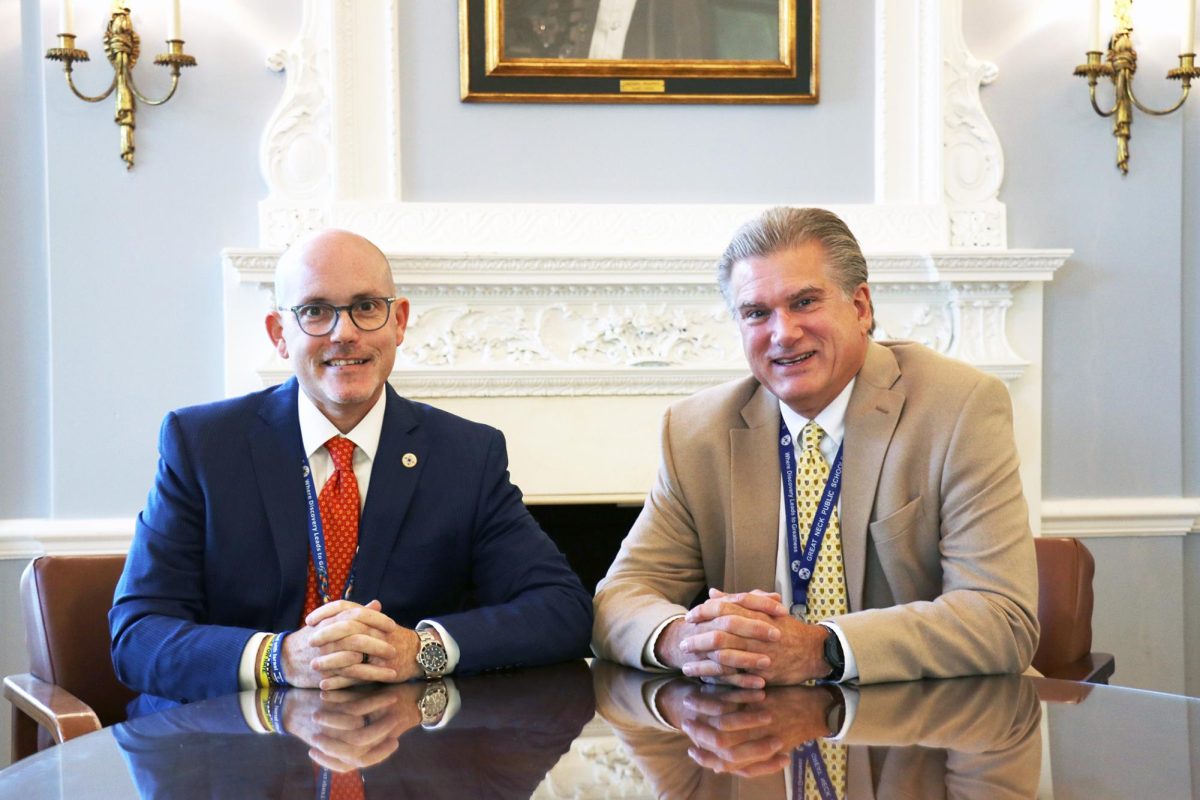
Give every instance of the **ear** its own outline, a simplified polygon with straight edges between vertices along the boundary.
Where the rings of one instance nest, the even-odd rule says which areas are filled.
[[[272,311],[265,317],[265,324],[268,335],[273,345],[281,358],[286,359],[288,358],[287,344],[283,334],[283,326],[280,312],[276,311]]]
[[[869,285],[864,282],[857,287],[852,297],[852,301],[855,307],[857,317],[861,330],[865,333],[870,330],[873,324],[873,311]]]
[[[403,341],[410,310],[410,306],[409,301],[402,297],[393,303],[392,308],[396,321],[396,345],[398,348]]]

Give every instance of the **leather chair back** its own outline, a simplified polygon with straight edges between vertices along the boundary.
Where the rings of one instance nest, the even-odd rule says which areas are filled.
[[[117,681],[111,659],[111,640],[107,615],[112,606],[115,587],[127,558],[123,555],[45,556],[33,559],[21,577],[21,599],[30,659],[30,672],[38,678],[66,689],[91,707],[105,727],[125,720],[125,707],[136,694]]]
[[[1037,537],[1035,543],[1039,584],[1038,617],[1041,628],[1040,640],[1032,665],[1043,674],[1050,675],[1058,668],[1076,662],[1090,653],[1092,644],[1092,627],[1094,560],[1090,552],[1078,539]]]

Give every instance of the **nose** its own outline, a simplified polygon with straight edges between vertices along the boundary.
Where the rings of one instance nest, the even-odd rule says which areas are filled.
[[[784,310],[774,316],[772,321],[771,338],[772,344],[781,349],[788,349],[803,336],[803,330],[799,317]]]
[[[350,317],[348,310],[339,311],[339,313],[334,326],[329,335],[331,341],[337,342],[350,341],[356,340],[361,333]]]

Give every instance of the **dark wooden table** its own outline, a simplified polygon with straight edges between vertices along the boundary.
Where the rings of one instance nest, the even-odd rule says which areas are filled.
[[[0,798],[59,798],[322,797],[322,784],[339,791],[354,783],[366,798],[494,797],[583,798],[676,797],[785,798],[798,746],[837,727],[846,757],[846,788],[849,797],[1200,798],[1200,700],[1135,690],[1008,676],[894,684],[842,691],[819,686],[773,689],[763,693],[730,693],[671,677],[647,674],[605,663],[578,662],[554,667],[453,679],[448,719],[441,727],[424,727],[419,705],[428,687],[422,683],[333,694],[295,690],[271,696],[248,693],[159,710],[40,753],[0,772]],[[287,730],[267,733],[264,722]]]

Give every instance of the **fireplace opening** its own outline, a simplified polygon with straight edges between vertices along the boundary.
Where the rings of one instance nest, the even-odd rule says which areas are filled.
[[[641,505],[609,504],[533,504],[528,506],[530,512],[563,553],[587,590],[594,593],[596,583],[603,578],[619,549],[621,543],[631,528],[641,510]]]

